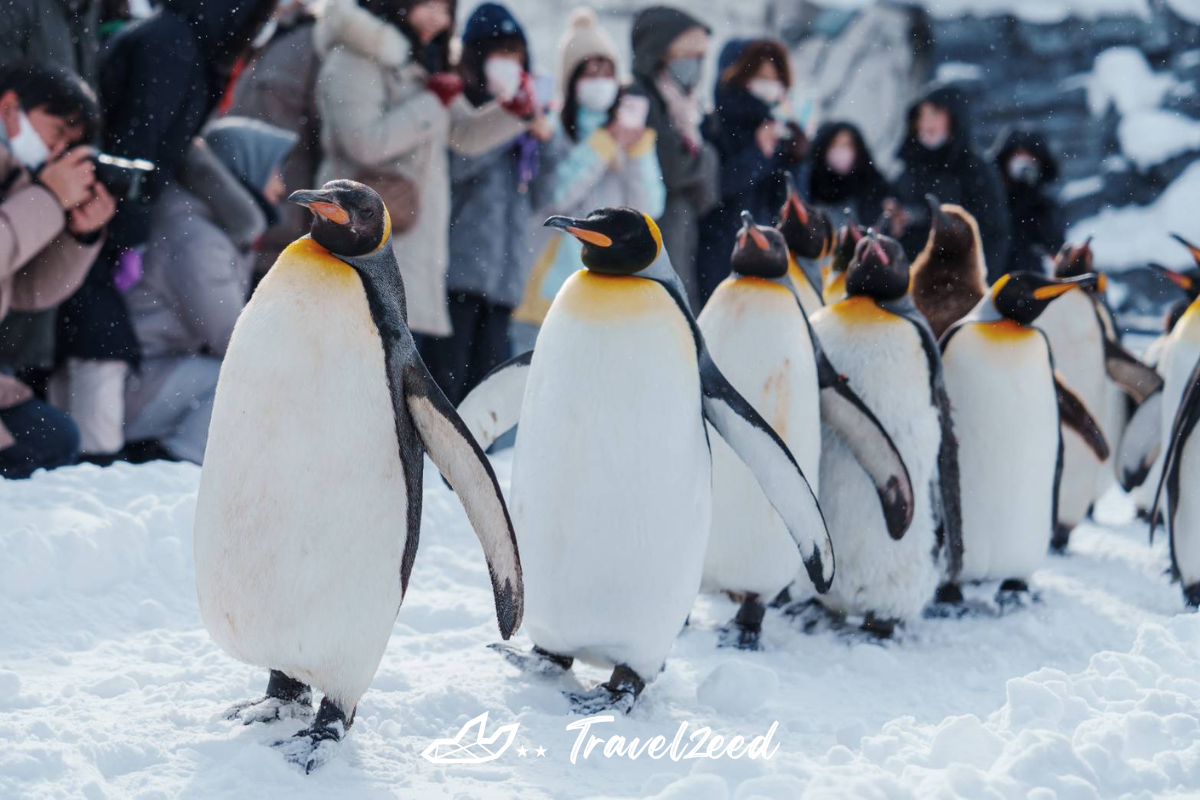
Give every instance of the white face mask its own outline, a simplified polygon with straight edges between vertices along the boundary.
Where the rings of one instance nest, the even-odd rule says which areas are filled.
[[[511,100],[518,91],[523,70],[521,64],[511,58],[491,57],[485,63],[484,70],[488,92],[494,97],[502,101]]]
[[[781,102],[784,98],[786,90],[782,82],[770,79],[757,78],[747,82],[747,91],[768,105],[772,106]]]
[[[33,127],[25,112],[18,110],[18,133],[10,139],[9,145],[14,156],[31,171],[37,171],[48,159],[51,153],[45,143]]]
[[[576,97],[580,106],[595,111],[606,111],[610,109],[615,101],[619,92],[619,85],[615,78],[601,77],[580,79],[576,85]]]
[[[1040,167],[1036,159],[1030,156],[1018,155],[1012,157],[1008,164],[1008,172],[1011,179],[1031,185],[1035,185],[1040,177]]]
[[[941,147],[947,142],[949,137],[945,134],[918,131],[917,138],[921,145],[930,150],[936,150]]]
[[[826,154],[826,162],[830,169],[834,172],[841,175],[847,175],[853,170],[856,160],[857,154],[854,148],[849,146],[838,146],[829,149]]]

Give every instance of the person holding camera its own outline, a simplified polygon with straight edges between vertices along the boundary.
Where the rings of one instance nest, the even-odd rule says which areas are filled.
[[[82,143],[91,139],[99,122],[97,99],[83,81],[67,69],[34,62],[19,62],[0,68],[0,320],[12,310],[37,311],[52,308],[76,292],[100,249],[104,228],[116,210],[113,198],[96,179],[92,149]],[[0,363],[0,475],[9,478],[25,478],[37,469],[71,464],[79,449],[79,431],[68,415],[34,397],[32,391],[11,374],[12,368]]]

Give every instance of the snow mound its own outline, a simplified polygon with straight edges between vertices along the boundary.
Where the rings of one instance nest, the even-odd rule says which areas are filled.
[[[731,661],[720,665],[707,676],[697,688],[697,699],[702,703],[724,713],[746,713],[758,710],[778,691],[779,677],[773,670],[750,663]]]
[[[1158,109],[1148,109],[1135,112],[1121,119],[1118,128],[1118,135],[1121,151],[1141,169],[1145,170],[1170,159],[1194,151],[1200,151],[1200,122],[1173,111]]]
[[[1102,52],[1096,57],[1091,75],[1087,77],[1088,100],[1089,108],[1094,117],[1102,117],[1112,105],[1123,116],[1134,112],[1158,107],[1165,96],[1175,85],[1175,80],[1168,74],[1155,73],[1142,52],[1135,47],[1124,46],[1111,48]]]
[[[1093,235],[1093,249],[1102,265],[1107,270],[1129,268],[1155,262],[1181,268],[1191,266],[1193,262],[1185,249],[1168,236],[1175,232],[1192,241],[1200,241],[1200,215],[1196,215],[1196,203],[1200,193],[1200,160],[1187,167],[1152,204],[1145,206],[1128,206],[1104,209],[1098,215],[1081,220],[1073,225],[1068,232],[1068,241],[1079,241]]]

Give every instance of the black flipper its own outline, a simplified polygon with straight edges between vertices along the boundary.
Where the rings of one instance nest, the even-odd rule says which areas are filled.
[[[963,552],[961,495],[957,437],[954,431],[950,402],[946,390],[940,348],[926,319],[916,307],[909,294],[902,299],[882,304],[883,308],[909,321],[918,331],[926,357],[930,380],[931,402],[938,410],[941,433],[941,440],[938,458],[938,484],[934,493],[937,503],[936,513],[940,522],[939,534],[948,552],[947,579],[953,582],[961,571]]]
[[[1067,386],[1056,373],[1055,378],[1055,385],[1060,413],[1061,424],[1076,432],[1082,439],[1084,443],[1100,461],[1106,460],[1110,453],[1108,443],[1100,426],[1082,399]]]
[[[1162,475],[1157,487],[1151,512],[1150,537],[1152,542],[1162,499],[1165,490],[1168,504],[1165,514],[1173,575],[1185,578],[1184,587],[1188,591],[1187,577],[1194,580],[1194,576],[1181,576],[1174,551],[1174,522],[1179,500],[1180,476],[1180,463],[1183,446],[1190,438],[1200,417],[1200,361],[1198,361],[1191,373],[1182,393],[1180,403],[1173,421],[1164,459]]]
[[[727,380],[711,357],[702,334],[688,306],[677,277],[672,273],[652,278],[667,290],[690,327],[696,349],[704,417],[752,472],[768,500],[779,514],[800,552],[808,574],[818,592],[825,593],[832,584],[834,557],[831,541],[816,497],[806,477],[785,444],[773,429]]]
[[[480,383],[471,390],[459,405],[457,411],[482,450],[486,451],[497,439],[515,426],[518,422],[533,355],[531,350],[498,366],[486,375]]]
[[[1109,376],[1121,390],[1139,404],[1144,402],[1152,395],[1161,390],[1163,383],[1161,376],[1126,350],[1119,344],[1105,337],[1104,344],[1106,369]]]
[[[1128,423],[1117,450],[1117,474],[1120,485],[1127,492],[1142,485],[1161,453],[1162,445],[1162,432],[1163,394],[1161,390],[1152,394],[1139,405]]]

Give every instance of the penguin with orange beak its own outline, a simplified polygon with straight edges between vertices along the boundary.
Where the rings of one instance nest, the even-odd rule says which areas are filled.
[[[732,384],[769,423],[787,445],[819,493],[818,475],[823,438],[822,421],[848,443],[848,452],[861,461],[867,494],[858,501],[873,508],[895,536],[903,536],[912,519],[914,489],[901,455],[880,422],[826,356],[810,326],[794,284],[788,279],[788,248],[780,231],[759,224],[745,211],[731,258],[731,275],[717,287],[697,320],[715,362]],[[796,578],[801,565],[785,528],[751,473],[721,437],[711,437],[713,465],[713,518],[704,568],[703,588],[741,597],[741,606],[734,620],[721,631],[722,645],[757,650],[765,605]],[[867,500],[872,493],[879,502]]]
[[[791,174],[785,173],[787,193],[776,227],[783,235],[789,252],[788,276],[794,287],[806,314],[810,315],[823,306],[822,289],[834,250],[835,229],[828,216],[822,210],[809,208],[802,200]]]
[[[1002,608],[1029,597],[1028,579],[1045,559],[1058,514],[1056,508],[1062,469],[1062,426],[1075,431],[1101,462],[1108,456],[1108,445],[1097,420],[1078,396],[1057,377],[1047,336],[1032,325],[1051,304],[1072,291],[1094,285],[1098,279],[1094,273],[1063,281],[1028,272],[1014,272],[1000,278],[972,312],[948,329],[940,340],[947,393],[957,437],[962,505],[963,557],[961,581],[1002,581],[996,598]]]

